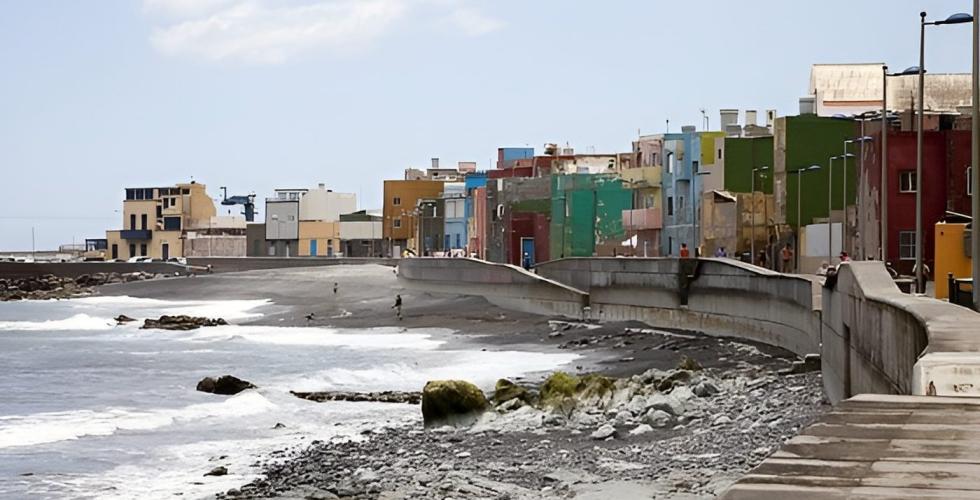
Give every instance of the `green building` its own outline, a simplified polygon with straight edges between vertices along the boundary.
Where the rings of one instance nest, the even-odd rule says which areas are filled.
[[[778,118],[775,124],[776,147],[775,152],[776,182],[782,185],[777,189],[776,206],[778,221],[796,228],[797,224],[797,190],[798,174],[793,173],[817,164],[821,169],[802,173],[801,225],[812,224],[814,218],[828,218],[828,204],[829,158],[844,154],[844,140],[852,139],[855,133],[854,121],[850,119],[821,117],[811,114]],[[830,188],[833,211],[843,210],[844,166],[842,160],[833,161],[833,184]],[[849,158],[847,162],[847,185],[846,204],[853,205],[856,193],[857,165],[856,158]],[[850,152],[856,155],[858,148],[852,146]]]
[[[729,137],[724,139],[724,190],[736,193],[751,193],[753,184],[752,175],[753,169],[767,168],[756,172],[754,188],[756,192],[762,192],[772,195],[774,166],[774,141],[772,135],[754,137]]]
[[[622,211],[632,209],[632,192],[619,176],[607,174],[569,174],[552,176],[550,238],[550,254],[552,259],[598,255],[612,255],[626,238],[622,220]]]

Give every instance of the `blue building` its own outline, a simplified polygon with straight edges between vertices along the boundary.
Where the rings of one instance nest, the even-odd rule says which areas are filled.
[[[444,186],[444,190],[442,195],[444,207],[444,249],[447,253],[454,252],[461,252],[468,246],[466,210],[466,185],[462,182],[446,182]]]
[[[504,147],[498,149],[497,169],[511,168],[517,160],[534,158],[534,148],[524,147]]]
[[[694,223],[699,209],[701,188],[698,174],[701,155],[701,139],[694,126],[684,126],[681,133],[669,133],[664,135],[663,155],[664,165],[662,180],[663,228],[661,234],[661,256],[679,256],[681,244],[686,244],[692,257],[695,255],[696,237],[697,232]]]

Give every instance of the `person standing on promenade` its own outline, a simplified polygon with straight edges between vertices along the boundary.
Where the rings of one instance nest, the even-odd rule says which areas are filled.
[[[396,310],[396,315],[399,321],[403,320],[402,319],[402,299],[399,293],[396,296],[395,304],[391,307]]]
[[[786,243],[780,253],[781,261],[781,265],[780,272],[787,273],[793,269],[791,269],[794,256],[794,254],[790,244]]]
[[[687,243],[682,243],[680,249],[680,258],[689,258],[690,256],[690,252],[686,244]]]

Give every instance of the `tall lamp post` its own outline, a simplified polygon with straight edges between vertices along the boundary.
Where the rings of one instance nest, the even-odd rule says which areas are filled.
[[[756,225],[755,182],[756,174],[759,172],[768,170],[769,166],[762,166],[757,168],[752,168],[751,183],[751,192],[752,198],[751,211],[751,222],[752,226],[751,237],[752,235],[750,250],[751,248],[750,262],[754,264],[756,256],[755,250],[756,232]]]
[[[832,230],[832,188],[833,184],[832,177],[832,168],[834,160],[844,160],[846,163],[846,158],[853,157],[853,154],[847,153],[844,155],[836,156],[829,158],[828,173],[828,253],[828,265],[833,265]]]
[[[700,228],[698,224],[698,205],[697,201],[701,198],[696,196],[696,181],[698,177],[711,174],[711,171],[694,171],[691,182],[692,186],[692,194],[691,198],[692,202],[692,221],[694,236],[695,257],[700,257],[700,243],[701,235]]]
[[[842,203],[843,216],[842,231],[842,250],[847,251],[847,228],[848,218],[846,202],[847,202],[847,188],[848,184],[847,167],[847,157],[853,157],[853,154],[848,153],[848,146],[851,144],[861,144],[863,149],[863,144],[873,139],[868,136],[862,136],[857,138],[846,140],[844,142],[844,152],[845,158],[843,163],[842,186],[843,184]],[[862,159],[863,162],[863,154]]]
[[[802,178],[804,173],[811,171],[819,170],[821,167],[815,164],[808,167],[799,168],[789,173],[797,175],[797,227],[796,246],[794,267],[797,273],[801,269],[799,268],[802,236],[801,196],[802,192],[801,187]]]
[[[888,263],[888,192],[889,188],[888,179],[888,135],[889,127],[888,123],[887,88],[888,77],[918,75],[920,71],[919,66],[912,66],[901,72],[895,73],[888,73],[888,65],[882,66],[883,74],[883,90],[881,120],[881,129],[882,133],[881,144],[880,198],[880,243],[881,261]]]
[[[924,133],[923,129],[924,119],[924,83],[925,65],[924,60],[925,28],[929,25],[937,26],[951,24],[959,24],[973,22],[973,15],[962,13],[953,14],[943,21],[926,22],[927,13],[923,11],[920,15],[920,34],[918,103],[917,124],[916,183],[916,221],[915,244],[915,266],[916,292],[922,294],[925,288],[923,262],[923,238],[922,202],[923,148]],[[976,128],[975,122],[972,128]]]

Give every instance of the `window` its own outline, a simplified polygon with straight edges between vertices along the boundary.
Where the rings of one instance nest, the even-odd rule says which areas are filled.
[[[722,159],[723,150],[720,147],[717,151],[717,157],[719,160]]]
[[[147,214],[141,214],[141,230],[146,230],[147,228]]]
[[[136,215],[134,214],[130,214],[130,225],[129,229],[131,230],[135,230],[136,228]]]
[[[158,219],[162,217],[162,209],[161,205],[156,205],[156,218],[158,218]]]
[[[674,212],[674,210],[673,197],[668,197],[667,200],[667,215],[672,216]]]
[[[901,231],[899,234],[899,258],[902,260],[913,260],[916,258],[915,231]]]
[[[163,208],[165,209],[169,208],[169,203],[170,199],[168,198],[164,198],[163,201]]]
[[[401,222],[400,218],[395,218],[393,221],[393,228],[401,228]]]
[[[457,233],[455,235],[455,248],[462,248],[461,241],[461,234]]]
[[[676,209],[679,211],[684,209],[684,201],[685,201],[683,196],[679,196]]]
[[[111,247],[111,258],[113,259],[117,259],[119,258],[118,251],[118,244],[113,244]]]
[[[967,167],[966,172],[966,191],[968,196],[972,196],[972,167]]]
[[[181,229],[181,221],[180,217],[164,217],[164,230],[173,231]]]
[[[904,171],[900,173],[899,179],[900,181],[899,191],[903,193],[912,193],[916,192],[917,183],[915,171]]]
[[[397,197],[393,197],[393,199],[392,204],[395,206],[400,206],[401,204],[401,198],[396,196]]]
[[[147,245],[145,244],[141,244],[140,247],[140,255],[142,256],[146,256],[147,254]]]
[[[134,244],[130,244],[129,247],[129,256],[131,257],[135,257],[137,256],[136,251],[136,245]]]

